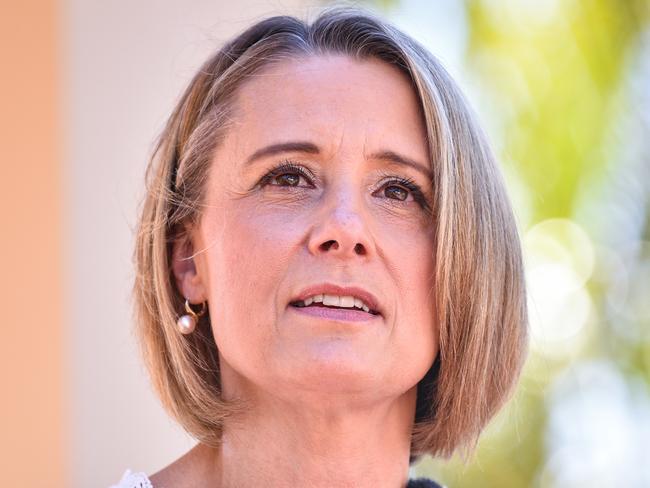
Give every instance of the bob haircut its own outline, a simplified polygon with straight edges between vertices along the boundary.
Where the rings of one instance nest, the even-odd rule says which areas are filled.
[[[153,385],[165,408],[195,438],[216,448],[220,442],[224,419],[242,406],[221,399],[218,351],[212,334],[209,314],[202,315],[193,334],[179,335],[175,323],[185,303],[172,275],[172,242],[189,238],[187,231],[200,222],[205,183],[215,149],[223,137],[235,110],[233,99],[242,83],[271,64],[320,55],[346,55],[358,60],[376,58],[397,67],[408,77],[419,100],[425,125],[433,179],[433,204],[431,221],[434,231],[434,296],[440,348],[437,358],[417,387],[417,402],[411,441],[411,463],[422,454],[449,458],[459,449],[464,456],[474,450],[481,431],[512,393],[528,350],[528,324],[521,248],[515,221],[500,173],[486,139],[459,88],[434,56],[409,36],[367,11],[354,6],[324,8],[311,24],[290,16],[274,16],[258,22],[230,41],[204,63],[179,100],[157,142],[146,172],[147,189],[137,230],[134,258],[136,269],[134,292],[137,333]]]

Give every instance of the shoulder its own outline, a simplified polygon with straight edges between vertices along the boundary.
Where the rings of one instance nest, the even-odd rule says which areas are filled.
[[[179,488],[197,486],[194,484],[196,481],[194,474],[182,460],[177,461],[154,474],[149,478],[144,472],[137,472],[127,469],[118,483],[108,488],[149,488],[171,486]]]
[[[186,488],[193,487],[198,485],[195,472],[197,471],[195,459],[201,450],[195,447],[176,461],[149,477],[142,472],[133,472],[128,468],[119,482],[108,488],[148,488],[172,486],[178,488]]]
[[[210,469],[214,469],[215,461],[215,451],[207,446],[199,443],[189,451],[169,465],[149,477],[153,487],[194,488],[198,486],[204,486],[206,480],[210,480],[214,474]]]
[[[129,469],[127,469],[118,483],[108,488],[153,488],[152,484],[148,477],[144,473],[138,472],[133,472]]]

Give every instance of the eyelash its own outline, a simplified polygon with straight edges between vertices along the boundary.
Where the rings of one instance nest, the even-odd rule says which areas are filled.
[[[399,185],[411,192],[413,199],[425,209],[429,209],[429,205],[420,187],[410,178],[405,178],[387,173],[381,172],[381,177],[389,177],[393,179],[385,183],[381,189],[391,186]],[[264,175],[258,184],[261,187],[266,186],[273,178],[287,174],[297,174],[310,181],[313,175],[306,173],[302,167],[289,160],[286,160],[274,167]],[[388,199],[397,204],[404,203],[409,203],[404,201],[388,198]],[[275,185],[279,187],[284,185]]]

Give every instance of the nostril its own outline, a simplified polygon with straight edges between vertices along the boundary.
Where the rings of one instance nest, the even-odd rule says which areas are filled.
[[[337,250],[341,245],[335,240],[330,240],[325,242],[320,245],[320,248],[325,251],[332,249]],[[365,247],[361,244],[357,243],[354,248],[354,253],[361,255],[366,255]]]
[[[322,248],[327,251],[328,250],[332,247],[334,247],[334,249],[336,249],[340,246],[338,244],[335,240],[331,240],[326,242],[321,245]]]

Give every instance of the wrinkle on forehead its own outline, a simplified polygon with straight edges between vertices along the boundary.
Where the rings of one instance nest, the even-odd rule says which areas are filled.
[[[372,58],[357,60],[345,55],[327,56],[307,56],[303,65],[295,59],[272,63],[240,87],[235,100],[237,124],[232,128],[238,133],[234,141],[236,157],[241,160],[263,146],[287,140],[309,140],[321,147],[324,157],[330,158],[351,148],[359,147],[361,158],[370,152],[386,149],[408,155],[413,159],[426,160],[427,166],[431,166],[425,127],[419,100],[407,75],[384,61]],[[420,135],[419,141],[413,135]]]

